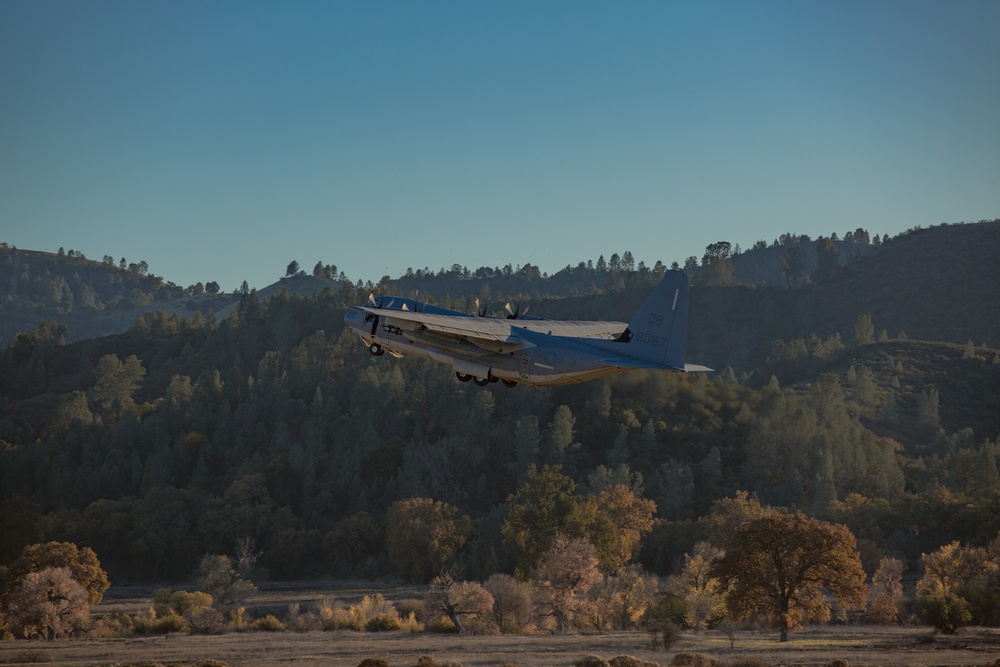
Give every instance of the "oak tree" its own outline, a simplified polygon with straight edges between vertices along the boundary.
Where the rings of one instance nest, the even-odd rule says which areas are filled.
[[[642,536],[651,531],[656,510],[655,501],[637,496],[631,488],[624,484],[613,484],[600,492],[595,499],[600,523],[609,530],[593,530],[591,541],[596,547],[602,573],[611,574],[621,571],[637,554]]]
[[[40,637],[52,639],[85,629],[90,625],[90,605],[86,588],[75,577],[68,567],[48,567],[41,570],[29,572],[19,580],[6,597],[6,616],[15,634],[25,638]]]
[[[5,597],[30,573],[53,568],[68,568],[75,580],[86,589],[89,605],[99,604],[103,597],[103,592],[107,590],[110,584],[106,573],[102,568],[94,551],[87,546],[80,550],[74,543],[53,541],[46,543],[32,544],[23,549],[20,556],[8,567],[5,576]]]
[[[709,575],[718,578],[727,594],[727,605],[734,618],[742,619],[757,611],[766,614],[771,627],[780,630],[782,642],[787,641],[789,630],[797,628],[807,619],[829,620],[830,610],[825,591],[847,607],[863,606],[867,590],[854,535],[845,526],[812,519],[798,512],[790,515],[772,514],[740,524],[724,555],[715,561]]]
[[[446,503],[427,498],[410,498],[394,502],[389,506],[386,516],[386,542],[389,559],[405,573],[420,581],[429,581],[451,559],[464,544],[471,530],[471,518],[465,515],[460,515],[458,509]]]

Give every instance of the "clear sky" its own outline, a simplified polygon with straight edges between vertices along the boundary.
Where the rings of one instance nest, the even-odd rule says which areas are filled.
[[[35,250],[75,249],[98,261],[106,254],[149,263],[150,271],[182,286],[215,280],[228,292],[245,280],[259,289],[279,278],[293,258],[309,271],[318,259],[366,281],[425,267],[536,264],[545,272],[626,249],[649,264],[701,256],[707,244],[723,240],[746,247],[786,232],[822,235],[864,227],[873,234],[896,234],[910,227],[1000,217],[1000,7],[996,0],[720,2],[457,1],[345,2],[6,0],[0,3],[0,241]]]

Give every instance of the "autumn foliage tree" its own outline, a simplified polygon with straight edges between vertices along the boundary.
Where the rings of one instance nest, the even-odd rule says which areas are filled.
[[[641,538],[652,529],[656,505],[654,501],[640,497],[626,484],[610,484],[595,495],[574,496],[575,482],[561,472],[560,466],[543,466],[540,471],[533,466],[528,470],[528,480],[509,498],[510,510],[502,529],[505,541],[515,559],[518,575],[525,578],[530,576],[543,556],[553,545],[558,535],[586,539],[593,546],[602,572],[609,575],[618,572],[630,562],[637,552]]]
[[[716,560],[711,570],[711,576],[717,577],[726,591],[728,609],[735,618],[741,619],[758,612],[765,613],[771,627],[780,630],[782,642],[787,641],[789,630],[798,628],[807,619],[829,620],[830,610],[825,591],[847,607],[864,606],[867,589],[854,535],[844,526],[810,518],[799,512],[787,515],[774,512],[738,526],[724,556]]]
[[[651,531],[657,506],[653,500],[638,497],[627,484],[614,484],[602,490],[596,497],[597,514],[594,528],[590,531],[599,561],[601,571],[609,575],[619,572],[631,561],[638,551],[642,536]]]
[[[992,578],[1000,568],[997,556],[988,549],[980,547],[963,547],[957,540],[929,554],[923,554],[921,560],[925,572],[917,583],[916,591],[925,620],[936,628],[946,633],[954,633],[957,629],[973,620],[968,597],[976,597],[977,590],[989,588]]]
[[[895,558],[883,558],[873,576],[870,584],[871,598],[869,606],[869,616],[874,623],[885,624],[896,622],[899,614],[898,609],[899,602],[903,595],[902,576],[904,567],[902,562]]]
[[[103,599],[103,592],[107,590],[110,584],[106,573],[102,568],[95,552],[87,546],[80,550],[74,543],[52,541],[52,542],[29,545],[22,550],[21,554],[5,571],[5,599],[15,589],[28,574],[52,568],[67,568],[75,580],[84,587],[87,593],[87,600],[90,605],[98,604]]]
[[[389,506],[386,517],[386,543],[389,559],[405,573],[418,580],[429,581],[452,558],[465,542],[471,530],[471,519],[465,515],[460,515],[458,509],[446,503],[427,498],[410,498],[398,501]]]
[[[54,639],[89,627],[91,619],[88,591],[74,576],[68,567],[46,567],[41,570],[29,572],[18,580],[6,597],[5,608],[7,619],[15,635],[25,638],[36,637]]]
[[[667,580],[666,591],[684,603],[684,621],[687,626],[695,630],[715,627],[726,614],[726,599],[720,580],[711,574],[713,562],[724,554],[722,550],[713,546],[708,542],[703,541],[696,544],[692,552],[685,554],[681,571]]]
[[[647,573],[638,565],[631,565],[624,568],[616,574],[608,577],[592,586],[588,594],[591,600],[588,619],[592,625],[601,630],[629,630],[636,626],[646,611],[654,602],[659,589],[659,583],[656,577]]]
[[[586,604],[584,596],[601,578],[598,568],[598,561],[593,546],[583,538],[569,538],[563,535],[557,535],[551,548],[543,555],[538,567],[535,579],[540,601],[556,620],[558,634],[564,634],[578,613]]]

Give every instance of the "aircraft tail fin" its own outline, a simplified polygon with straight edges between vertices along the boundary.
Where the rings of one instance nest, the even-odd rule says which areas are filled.
[[[618,341],[628,345],[623,351],[626,356],[660,366],[665,366],[681,371],[686,370],[685,360],[689,286],[687,275],[679,270],[669,270],[630,322]]]

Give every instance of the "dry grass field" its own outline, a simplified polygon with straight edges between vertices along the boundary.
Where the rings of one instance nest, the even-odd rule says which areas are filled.
[[[653,650],[648,632],[576,633],[565,636],[463,636],[429,633],[331,631],[234,633],[210,636],[181,634],[113,639],[38,641],[17,640],[0,642],[0,667],[26,664],[116,667],[153,664],[194,666],[210,660],[234,667],[355,667],[365,658],[384,658],[391,667],[413,667],[422,656],[431,656],[438,664],[449,661],[468,667],[569,667],[588,654],[608,659],[627,654],[661,665],[686,664],[683,654],[707,656],[723,667],[751,659],[758,665],[828,665],[840,659],[852,666],[970,665],[1000,667],[1000,629],[968,628],[951,637],[937,635],[929,628],[873,626],[819,626],[793,632],[785,645],[778,642],[776,632],[737,632],[734,649],[722,632],[684,633],[670,650]],[[325,597],[352,604],[365,595],[380,592],[395,600],[420,597],[423,589],[339,584],[321,587],[270,587],[257,593],[249,605],[255,617],[265,613],[280,613],[295,601],[305,607]],[[119,609],[135,614],[149,607],[149,591],[112,592],[96,613]]]
[[[955,637],[936,636],[928,629],[876,626],[813,628],[794,633],[789,642],[780,645],[773,634],[739,634],[731,651],[728,638],[719,633],[686,634],[668,651],[651,649],[647,633],[635,632],[536,637],[524,636],[475,637],[424,633],[361,633],[349,631],[294,633],[254,633],[207,636],[178,635],[106,640],[0,641],[0,665],[42,664],[71,666],[194,665],[209,659],[240,667],[282,667],[289,666],[356,667],[365,657],[385,658],[392,667],[412,667],[422,655],[432,656],[437,662],[454,661],[468,667],[568,667],[588,653],[608,659],[629,654],[661,665],[680,664],[679,653],[706,655],[724,666],[750,657],[767,665],[826,665],[841,659],[852,665],[912,666],[917,665],[1000,665],[1000,629],[967,629]]]

